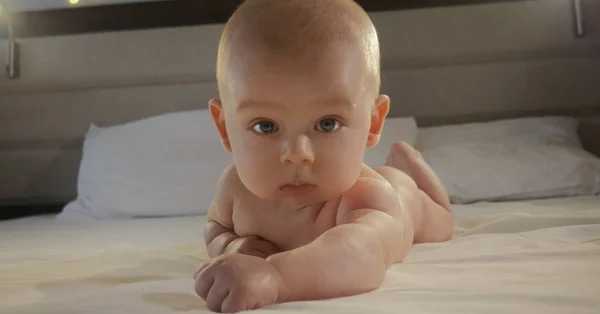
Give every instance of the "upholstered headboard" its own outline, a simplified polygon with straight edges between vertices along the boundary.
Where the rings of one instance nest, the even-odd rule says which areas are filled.
[[[391,96],[393,116],[415,116],[420,125],[435,125],[524,116],[559,114],[586,118],[579,129],[585,146],[600,156],[600,119],[589,118],[600,115],[600,1],[584,1],[587,14],[585,37],[575,37],[573,30],[573,19],[570,1],[545,0],[494,3],[474,6],[459,6],[371,13],[380,35],[383,72],[382,92]],[[216,48],[222,24],[118,32],[25,38],[20,40],[20,78],[12,80],[0,77],[0,203],[66,201],[74,197],[83,136],[90,124],[109,125],[130,121],[166,112],[206,107],[208,99],[217,95],[214,71]],[[4,59],[4,50],[0,50],[0,59]]]

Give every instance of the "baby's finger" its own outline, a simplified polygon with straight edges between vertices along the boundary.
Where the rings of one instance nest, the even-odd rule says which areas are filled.
[[[260,251],[264,252],[267,256],[269,256],[280,252],[279,248],[272,243],[268,241],[264,240],[261,240],[259,246]]]
[[[244,237],[245,238],[238,238],[234,240],[228,244],[224,251],[224,254],[231,253],[237,253],[242,252],[244,247],[248,245],[248,239]]]
[[[193,278],[196,279],[199,274],[212,262],[210,261],[206,261],[199,266],[194,273],[194,274]]]
[[[205,272],[198,274],[200,275],[196,277],[195,282],[195,291],[202,299],[206,301],[208,296],[209,292],[214,284],[215,280],[214,274],[213,274],[209,272]]]
[[[249,250],[244,253],[250,255],[251,255],[265,259],[266,258],[270,255],[274,254],[270,252],[273,250],[265,243],[260,242],[256,242]]]
[[[238,294],[234,293],[230,292],[225,298],[222,303],[221,308],[222,313],[235,313],[237,312],[249,310],[251,308],[248,308],[243,304],[241,299]]]
[[[207,306],[211,311],[216,312],[222,312],[222,306],[223,302],[229,294],[230,288],[224,280],[220,280],[217,278],[214,282],[207,295],[206,302]]]

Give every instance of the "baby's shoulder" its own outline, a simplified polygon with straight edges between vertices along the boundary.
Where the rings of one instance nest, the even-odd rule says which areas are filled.
[[[257,204],[260,200],[251,193],[242,182],[234,163],[225,168],[218,183],[217,194],[216,198],[226,202],[231,206],[235,203],[242,203],[244,204],[243,208],[247,208]]]
[[[212,206],[222,210],[225,208],[229,209],[232,205],[235,197],[235,192],[238,188],[241,182],[236,169],[235,165],[232,164],[226,167],[223,171],[217,183],[214,200]]]
[[[238,189],[242,185],[241,180],[238,174],[235,164],[231,164],[224,169],[220,177],[217,188],[217,193],[230,194]]]
[[[394,211],[399,204],[397,195],[389,182],[375,171],[366,165],[353,187],[345,193],[342,197],[339,210],[343,212],[347,212],[353,210],[366,208],[379,210],[387,212]]]
[[[392,185],[378,172],[368,166],[364,165],[361,171],[356,183],[352,188],[362,193],[373,193],[377,194],[382,193],[387,193],[394,190],[393,189]]]

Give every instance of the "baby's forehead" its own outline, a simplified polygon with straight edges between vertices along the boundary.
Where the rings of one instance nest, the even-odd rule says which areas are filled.
[[[366,51],[362,39],[355,37],[346,37],[333,40],[324,40],[324,37],[314,36],[309,39],[307,34],[300,43],[299,40],[272,40],[270,36],[264,36],[252,35],[260,38],[255,38],[240,35],[231,37],[226,49],[222,50],[223,61],[228,67],[241,66],[248,68],[260,68],[273,71],[288,70],[300,71],[305,70],[317,71],[327,67],[328,63],[339,61],[347,61],[350,54],[354,57],[353,63],[358,63],[366,65],[371,62],[368,51]]]
[[[316,49],[300,51],[296,50],[275,50],[268,46],[254,45],[247,46],[232,53],[230,63],[233,68],[245,69],[252,74],[261,74],[268,73],[275,74],[300,75],[311,74],[315,75],[325,71],[327,73],[337,70],[342,71],[346,68],[366,65],[367,61],[362,53],[356,49],[356,44],[345,42],[328,43]]]
[[[263,76],[250,76],[242,78],[235,83],[231,84],[231,89],[223,92],[225,103],[231,108],[235,108],[236,112],[252,113],[258,111],[265,113],[272,111],[281,112],[293,112],[312,116],[311,113],[327,111],[331,114],[339,112],[349,112],[361,104],[369,104],[370,86],[354,78],[343,80],[336,79],[331,76],[315,76],[290,74],[289,76],[282,76],[277,73],[269,73]],[[294,114],[289,117],[293,119],[298,117]]]

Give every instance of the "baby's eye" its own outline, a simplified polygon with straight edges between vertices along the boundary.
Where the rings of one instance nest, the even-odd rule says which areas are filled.
[[[334,131],[338,129],[340,125],[338,121],[335,119],[331,118],[328,118],[320,120],[316,127],[318,131],[326,133]]]
[[[275,133],[278,129],[276,125],[272,122],[267,120],[263,120],[256,123],[252,126],[252,129],[256,132],[262,134],[268,134]]]

